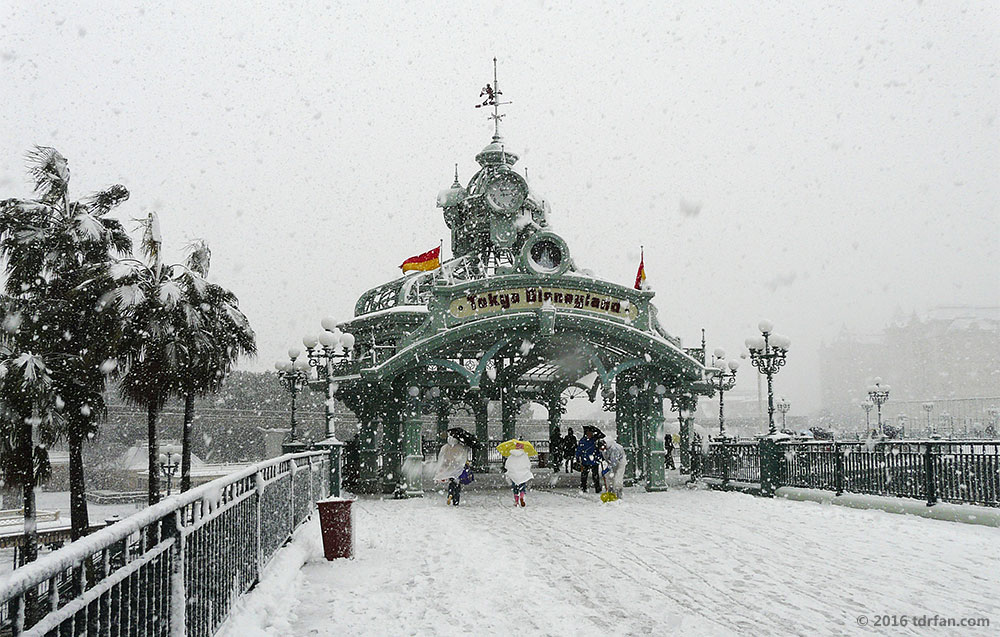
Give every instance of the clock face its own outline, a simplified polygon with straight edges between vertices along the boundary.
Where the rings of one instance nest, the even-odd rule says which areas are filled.
[[[510,214],[521,208],[527,195],[527,187],[522,178],[514,172],[504,172],[493,179],[487,186],[485,190],[485,197],[487,202],[495,211]]]

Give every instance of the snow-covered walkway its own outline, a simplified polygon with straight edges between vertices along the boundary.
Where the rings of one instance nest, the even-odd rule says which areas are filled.
[[[458,508],[448,507],[434,494],[415,500],[362,500],[356,503],[357,559],[325,562],[316,521],[310,522],[281,554],[260,586],[244,601],[220,634],[226,637],[261,635],[591,635],[683,634],[826,635],[887,633],[873,626],[881,615],[989,618],[992,628],[891,628],[891,634],[989,634],[1000,626],[1000,533],[992,528],[802,502],[763,499],[737,493],[677,489],[664,493],[629,492],[621,503],[602,504],[595,496],[565,491],[529,493],[527,509],[513,509],[509,492],[469,494]]]

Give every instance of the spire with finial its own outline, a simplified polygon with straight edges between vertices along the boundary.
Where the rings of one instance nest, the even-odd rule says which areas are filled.
[[[458,167],[458,163],[455,163],[455,168],[454,181],[451,188],[462,188],[459,180]]]
[[[502,92],[499,88],[497,74],[497,60],[494,56],[493,60],[494,68],[494,80],[492,85],[488,83],[481,91],[480,97],[485,98],[481,103],[476,104],[476,108],[493,107],[493,114],[488,117],[494,121],[494,134],[491,143],[476,156],[476,160],[482,166],[491,165],[505,167],[513,165],[518,159],[517,155],[506,150],[499,132],[499,122],[506,115],[499,113],[499,106],[510,105],[511,101],[501,101]]]
[[[499,133],[499,122],[506,115],[499,113],[499,107],[513,103],[500,101],[500,96],[504,93],[499,89],[497,73],[497,58],[493,57],[494,73],[494,81],[491,87],[489,83],[482,89],[480,97],[486,97],[481,104],[477,104],[476,108],[491,106],[493,107],[493,114],[488,117],[494,121],[494,131],[493,142],[500,142],[502,138]]]

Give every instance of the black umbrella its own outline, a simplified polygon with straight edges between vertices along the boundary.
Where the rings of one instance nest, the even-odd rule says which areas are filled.
[[[475,435],[459,427],[455,427],[453,428],[449,428],[447,432],[451,436],[455,438],[462,444],[471,448],[478,446],[478,443]]]
[[[584,435],[593,434],[595,439],[601,439],[606,437],[604,433],[600,429],[595,426],[591,425],[585,425],[583,429]]]

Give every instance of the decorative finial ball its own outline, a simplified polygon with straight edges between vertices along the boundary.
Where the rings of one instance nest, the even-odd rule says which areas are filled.
[[[332,348],[337,346],[340,340],[336,333],[324,330],[319,336],[319,341],[323,346],[325,348]]]
[[[761,332],[769,334],[773,329],[773,323],[769,320],[765,319],[758,322],[758,327]]]

